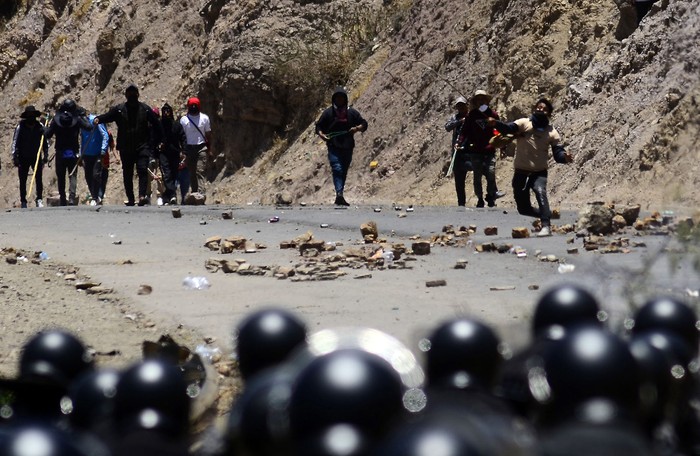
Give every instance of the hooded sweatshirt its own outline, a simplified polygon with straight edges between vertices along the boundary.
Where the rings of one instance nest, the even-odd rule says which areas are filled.
[[[331,106],[325,109],[316,123],[315,128],[316,134],[322,132],[326,134],[336,132],[346,132],[355,126],[362,125],[365,132],[368,125],[366,120],[362,118],[359,112],[347,104],[348,99],[347,92],[342,88],[337,88],[334,92],[331,98]],[[328,142],[329,147],[346,150],[353,150],[355,143],[353,135],[348,133],[333,137]],[[336,106],[333,102],[337,95],[345,96],[346,102],[344,107]]]

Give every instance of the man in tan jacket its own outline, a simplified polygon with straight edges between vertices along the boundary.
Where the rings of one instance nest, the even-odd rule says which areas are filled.
[[[551,212],[548,201],[546,189],[548,170],[549,148],[551,148],[554,160],[559,163],[569,163],[573,161],[572,155],[564,150],[559,133],[549,122],[553,109],[551,102],[545,98],[541,98],[536,102],[532,115],[527,118],[522,118],[510,123],[501,122],[493,118],[488,119],[489,125],[495,128],[502,134],[512,134],[516,136],[516,149],[514,161],[514,173],[512,184],[517,209],[520,214],[541,218],[542,228],[537,237],[551,236]],[[532,206],[530,198],[530,190],[535,194],[538,205],[537,210]]]

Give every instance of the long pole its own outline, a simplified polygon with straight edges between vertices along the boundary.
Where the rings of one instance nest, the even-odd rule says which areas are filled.
[[[43,132],[42,131],[42,135],[37,153],[35,162],[33,170],[32,178],[30,183],[29,192],[28,198],[31,199],[32,191],[34,187],[35,179],[39,162],[45,139]],[[49,116],[47,113],[46,119],[43,126],[46,127],[49,121]]]

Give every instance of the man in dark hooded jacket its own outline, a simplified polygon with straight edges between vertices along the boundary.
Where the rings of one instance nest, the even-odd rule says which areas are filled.
[[[43,193],[43,180],[42,172],[44,164],[47,162],[48,146],[47,141],[43,139],[44,129],[37,119],[42,114],[32,106],[27,106],[24,111],[20,116],[21,120],[15,130],[12,145],[12,157],[13,163],[18,169],[21,205],[22,209],[27,207],[27,197],[26,182],[30,168],[36,167],[36,207],[43,207],[42,193]],[[37,160],[37,155],[43,152],[42,159]]]
[[[47,140],[55,135],[56,167],[57,180],[61,206],[78,204],[76,193],[77,187],[77,166],[80,155],[79,137],[82,129],[93,130],[92,126],[86,117],[80,113],[76,104],[72,99],[64,100],[46,131],[45,136]],[[69,179],[69,199],[66,198],[65,183],[67,172]]]
[[[316,123],[315,131],[327,144],[329,161],[331,168],[336,195],[335,204],[341,206],[349,206],[343,195],[347,173],[352,160],[353,149],[355,145],[354,134],[358,132],[365,132],[368,126],[367,122],[358,111],[348,105],[348,96],[345,88],[339,87],[334,92],[332,96],[332,105],[325,110]]]
[[[147,195],[149,174],[148,170],[149,162],[155,159],[154,149],[160,145],[163,136],[160,122],[151,108],[147,105],[139,101],[139,91],[137,85],[131,84],[125,90],[126,102],[112,107],[107,113],[97,116],[93,124],[116,122],[118,128],[117,141],[117,148],[120,152],[121,158],[125,191],[127,197],[126,206],[135,206],[135,198],[133,186],[133,174],[135,166],[138,177],[139,206],[150,204]]]
[[[163,196],[163,200],[168,204],[176,204],[176,189],[179,164],[184,155],[187,142],[185,132],[180,122],[175,121],[172,107],[167,103],[161,107],[161,123],[164,137],[160,149],[159,160],[163,182],[165,189]]]

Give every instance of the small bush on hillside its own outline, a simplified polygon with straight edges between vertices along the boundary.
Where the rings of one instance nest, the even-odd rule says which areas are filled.
[[[313,120],[320,107],[328,104],[330,92],[335,86],[346,84],[351,75],[373,51],[373,47],[382,40],[396,32],[401,26],[412,4],[411,0],[399,0],[388,5],[368,9],[367,5],[346,4],[334,10],[333,17],[323,22],[323,26],[312,39],[303,42],[291,41],[285,44],[279,52],[271,72],[272,84],[279,92],[279,96],[290,114],[286,127],[287,131],[293,135],[297,134]]]

